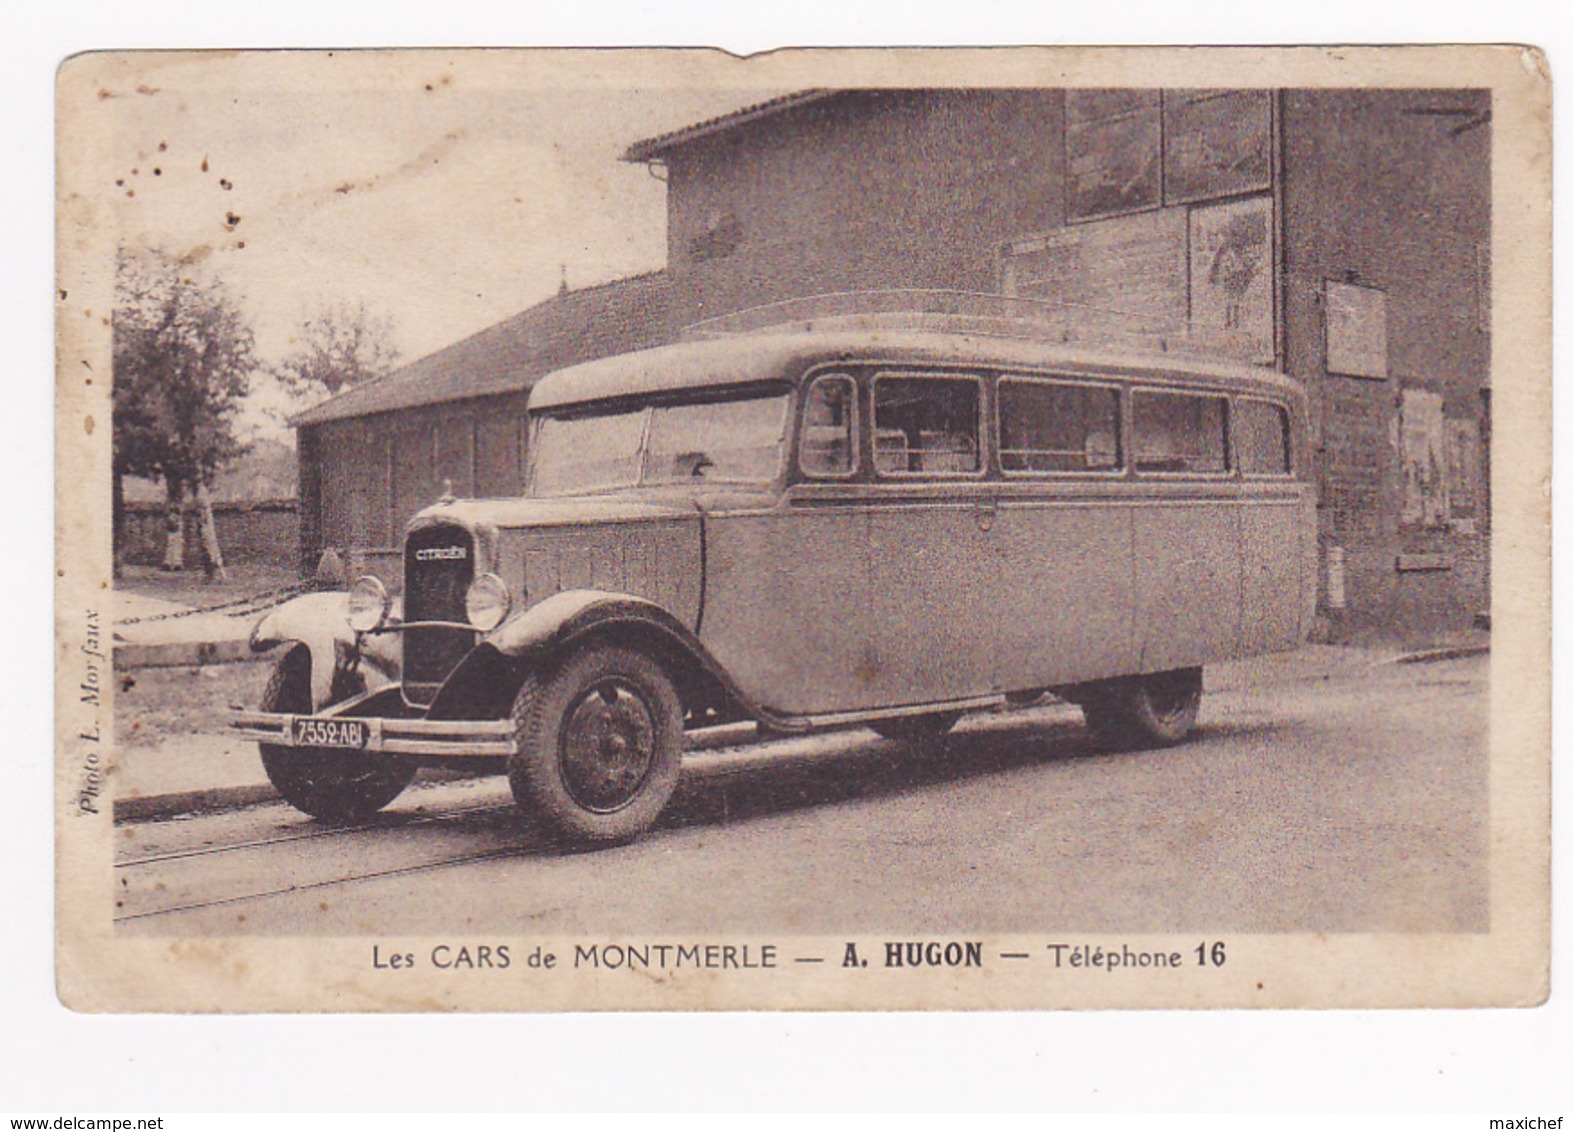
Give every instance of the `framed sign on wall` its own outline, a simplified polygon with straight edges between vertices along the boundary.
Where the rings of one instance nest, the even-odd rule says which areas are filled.
[[[1327,374],[1374,379],[1388,378],[1386,294],[1379,289],[1328,280],[1325,285],[1325,302],[1326,370]]]

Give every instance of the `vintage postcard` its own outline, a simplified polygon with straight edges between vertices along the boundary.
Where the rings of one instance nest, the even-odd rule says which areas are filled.
[[[745,59],[703,49],[84,53],[58,73],[57,757],[58,994],[82,1012],[1530,1006],[1549,989],[1550,78],[1537,50],[1508,47],[784,51]]]

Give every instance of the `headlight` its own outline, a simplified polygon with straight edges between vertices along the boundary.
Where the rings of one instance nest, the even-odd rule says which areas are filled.
[[[505,582],[495,574],[485,573],[476,578],[466,594],[466,613],[469,623],[482,633],[490,632],[503,622],[511,608],[511,597]]]
[[[383,584],[374,576],[364,576],[356,581],[349,594],[347,621],[350,627],[359,634],[371,632],[382,626],[389,612],[391,600]]]

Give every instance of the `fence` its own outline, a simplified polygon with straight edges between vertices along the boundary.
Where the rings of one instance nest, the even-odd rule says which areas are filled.
[[[219,545],[227,563],[276,565],[292,570],[299,564],[299,502],[294,498],[212,503]],[[159,565],[163,559],[165,543],[165,506],[160,502],[126,502],[115,545],[123,563],[130,565]],[[194,505],[187,505],[185,528],[185,561],[193,566],[203,560],[198,515]]]

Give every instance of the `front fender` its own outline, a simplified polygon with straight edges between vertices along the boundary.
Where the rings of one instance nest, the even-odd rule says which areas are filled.
[[[428,719],[501,718],[527,675],[588,642],[613,643],[651,651],[677,683],[686,706],[698,710],[734,710],[742,716],[763,720],[784,730],[801,730],[801,726],[777,716],[746,696],[689,628],[658,604],[634,595],[596,590],[576,590],[553,595],[486,634],[454,670],[428,709]]]
[[[507,657],[517,658],[541,648],[561,642],[574,634],[574,630],[592,620],[599,621],[610,615],[636,613],[643,618],[667,627],[681,629],[679,623],[661,608],[648,600],[625,594],[595,590],[574,590],[556,594],[534,605],[483,637],[481,643],[490,645]]]
[[[480,642],[505,658],[523,661],[526,667],[575,646],[579,642],[604,634],[607,638],[654,648],[670,663],[693,678],[712,681],[724,692],[751,712],[759,710],[741,692],[692,631],[662,607],[646,599],[629,594],[595,590],[575,590],[554,595],[500,626]]]
[[[299,643],[307,648],[311,657],[311,689],[313,709],[319,709],[329,704],[335,669],[348,667],[358,660],[385,682],[396,681],[401,663],[396,634],[376,634],[358,639],[347,621],[349,594],[336,591],[304,594],[270,610],[254,626],[250,640],[251,649],[260,652],[285,643]],[[397,618],[402,605],[397,599],[390,617]]]

